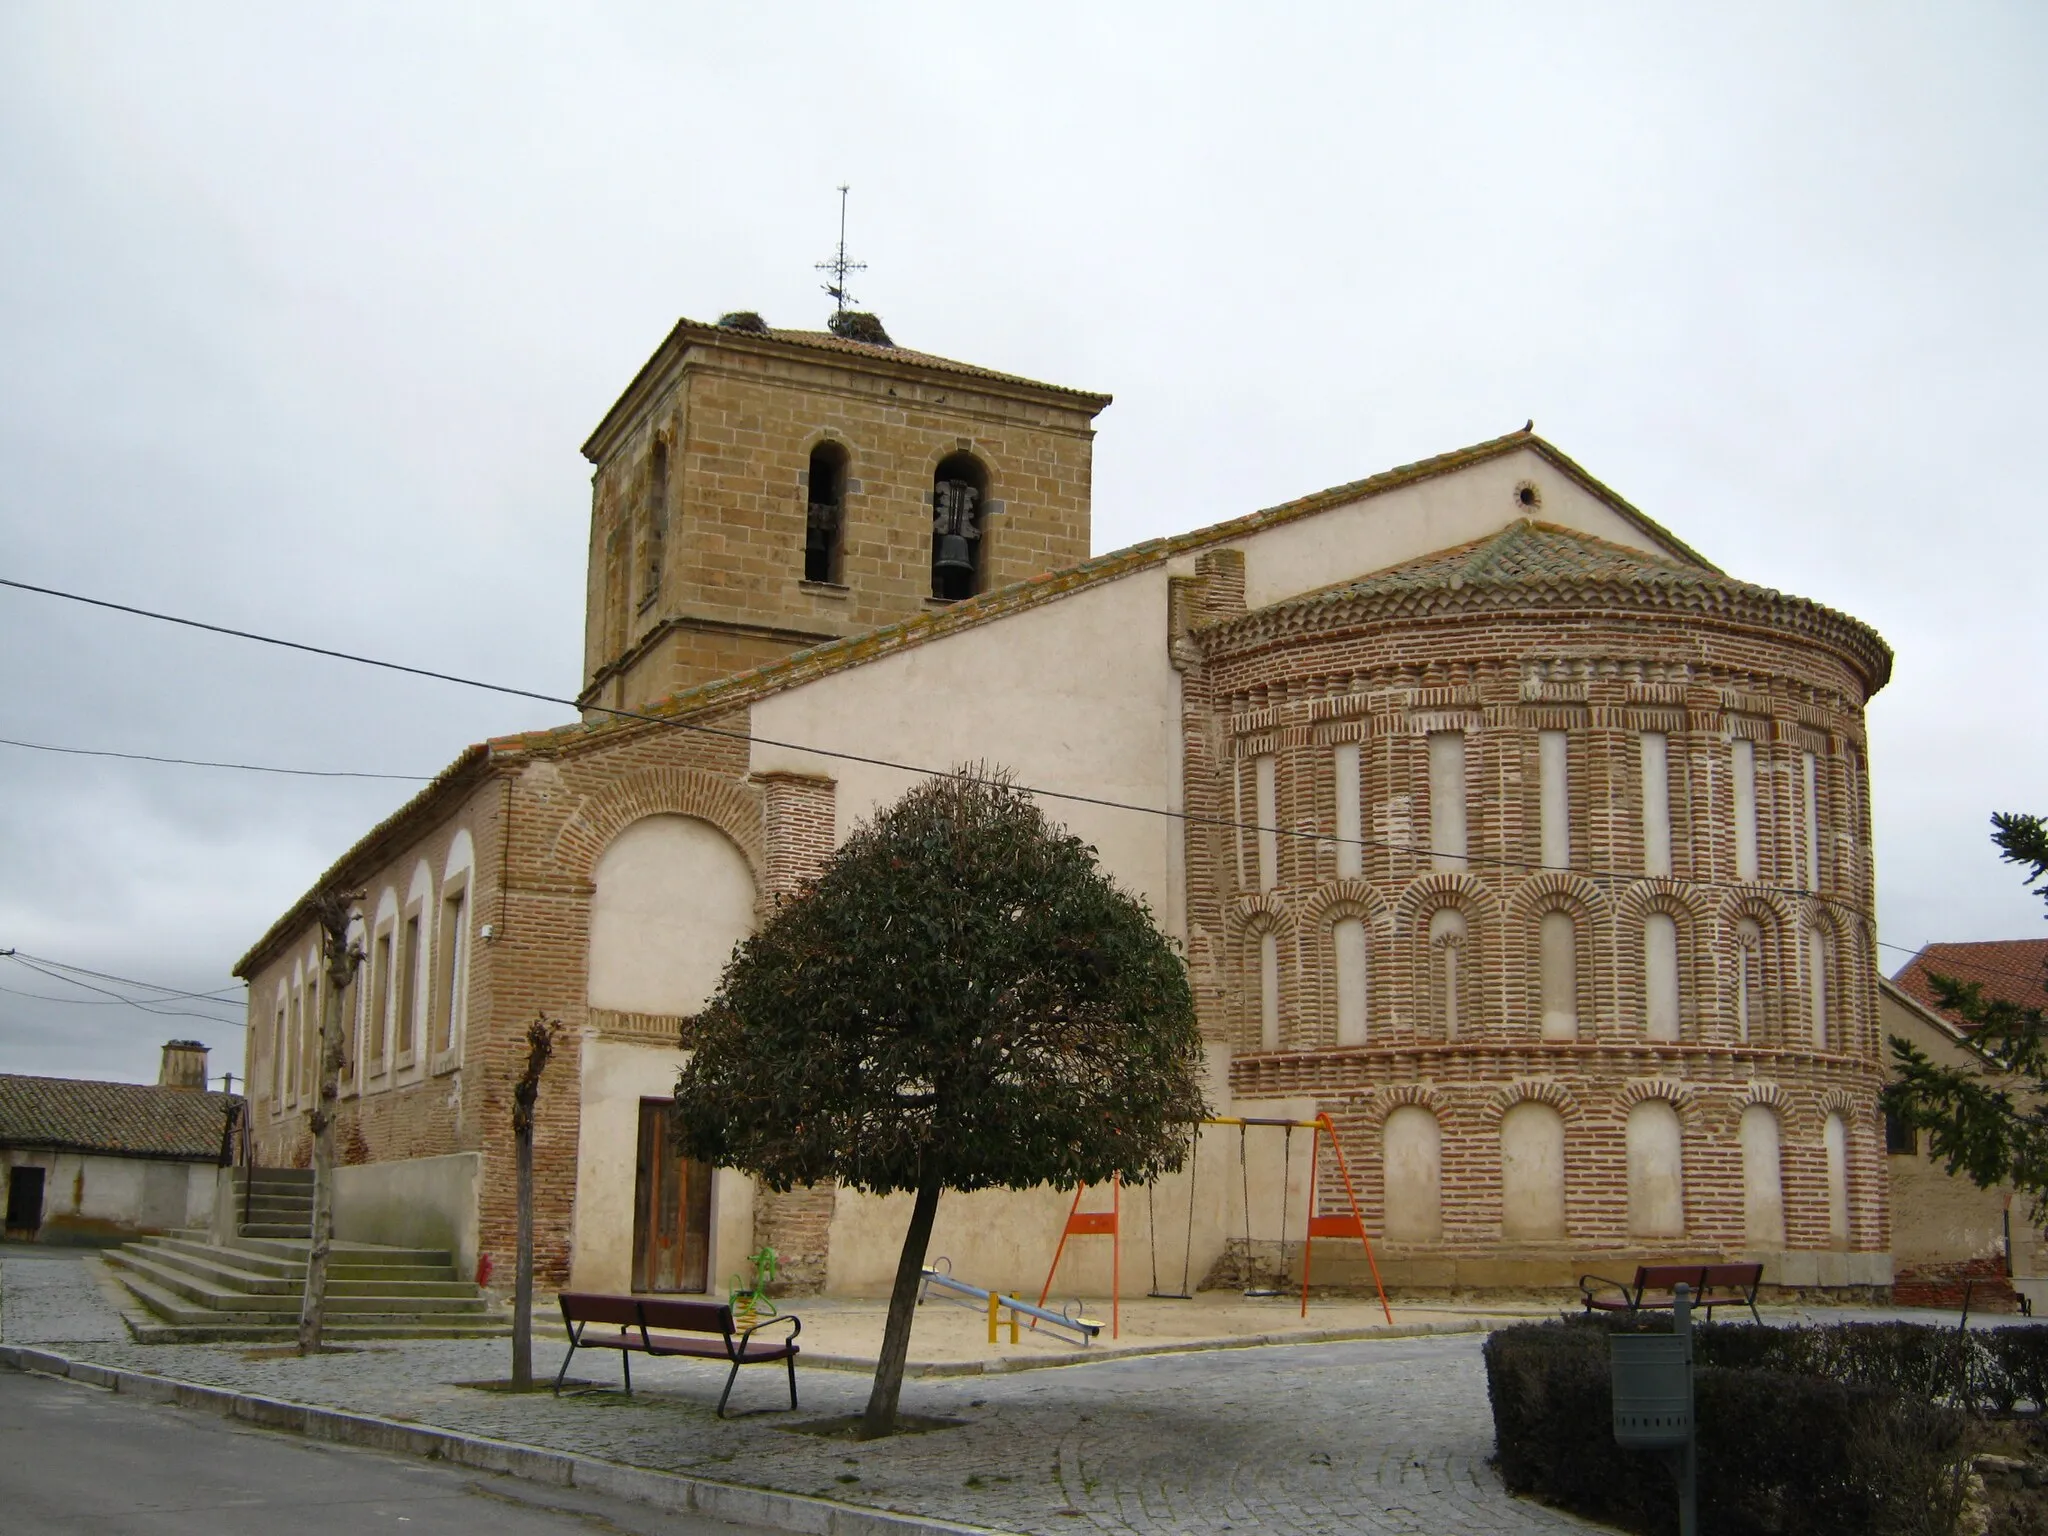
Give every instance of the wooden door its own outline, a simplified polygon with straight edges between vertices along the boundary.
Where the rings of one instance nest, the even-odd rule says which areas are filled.
[[[670,1137],[672,1100],[651,1098],[640,1103],[635,1212],[633,1286],[639,1292],[702,1293],[708,1289],[711,1173],[710,1165],[680,1157]]]

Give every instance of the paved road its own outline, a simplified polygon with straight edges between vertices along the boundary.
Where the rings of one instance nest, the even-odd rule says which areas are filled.
[[[734,1393],[743,1417],[720,1421],[712,1413],[725,1372],[715,1364],[672,1359],[636,1364],[633,1395],[507,1396],[461,1385],[504,1375],[504,1340],[397,1342],[303,1359],[229,1345],[134,1345],[83,1264],[1,1257],[0,1337],[111,1365],[644,1467],[1041,1536],[1244,1536],[1561,1536],[1593,1526],[1505,1493],[1487,1461],[1493,1441],[1477,1335],[1148,1357],[1001,1375],[920,1379],[905,1384],[904,1409],[953,1421],[955,1428],[856,1445],[785,1431],[813,1418],[857,1411],[868,1393],[866,1376],[830,1369],[799,1371],[802,1413],[756,1412],[783,1402],[780,1375],[750,1372]],[[575,1375],[616,1382],[615,1360],[577,1360]],[[535,1368],[553,1373],[562,1345],[537,1339]]]
[[[72,1383],[0,1369],[0,1528],[15,1536],[278,1536],[331,1536],[388,1530],[414,1536],[585,1536],[616,1532],[648,1536],[755,1536],[751,1528],[653,1511],[645,1506],[240,1426],[209,1414],[145,1405]]]

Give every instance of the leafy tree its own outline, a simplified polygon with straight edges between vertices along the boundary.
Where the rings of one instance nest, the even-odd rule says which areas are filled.
[[[1098,871],[1093,848],[1049,824],[1034,802],[999,771],[966,769],[925,783],[854,832],[815,882],[776,909],[760,931],[737,946],[713,998],[684,1028],[694,1054],[676,1087],[677,1140],[689,1156],[751,1172],[776,1191],[832,1178],[874,1194],[915,1194],[861,1438],[893,1431],[918,1287],[941,1191],[1149,1180],[1183,1165],[1193,1122],[1206,1112],[1199,1085],[1200,1041],[1184,965],[1145,907]]]
[[[1942,1006],[1971,1025],[1971,1042],[1983,1060],[1967,1066],[1941,1066],[1898,1035],[1890,1039],[1897,1079],[1883,1093],[1886,1111],[1911,1125],[1929,1130],[1929,1155],[1944,1161],[1950,1174],[1961,1172],[1982,1188],[2007,1184],[2034,1197],[2037,1218],[2048,1204],[2048,1031],[2042,1008],[1984,995],[1982,984],[1934,974],[1930,979]],[[2004,813],[1993,815],[1993,838],[2006,862],[2028,866],[2027,885],[2048,901],[2048,825],[2041,817]]]

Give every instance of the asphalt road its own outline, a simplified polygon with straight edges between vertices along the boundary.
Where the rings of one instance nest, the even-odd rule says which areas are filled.
[[[319,1536],[388,1531],[414,1536],[590,1536],[614,1532],[640,1536],[768,1536],[759,1530],[543,1485],[253,1428],[207,1414],[139,1403],[77,1384],[0,1368],[0,1530],[11,1536],[278,1536]]]

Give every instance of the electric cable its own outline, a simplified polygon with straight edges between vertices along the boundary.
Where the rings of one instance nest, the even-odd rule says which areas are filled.
[[[100,749],[89,749],[0,738],[0,745],[58,754],[86,756],[307,777],[353,779],[400,780],[414,782],[429,782],[432,776],[361,771],[304,769],[224,761],[202,760]]]
[[[966,773],[717,727],[699,722],[598,704],[381,659],[1,577],[0,586],[237,639],[576,710],[590,710],[618,720],[645,723],[752,745],[764,746],[934,778],[966,778]],[[1396,851],[1434,860],[1436,851],[1388,839],[1352,838],[1282,826],[1271,826],[1018,783],[1014,787],[1035,797],[1142,814],[1225,830],[1265,833],[1316,843]],[[1696,889],[1762,893],[1813,901],[1861,915],[1861,909],[1844,899],[1801,887],[1709,879],[1687,879],[1676,882]],[[1553,868],[1537,860],[1468,853],[1453,855],[1462,865],[1540,871]],[[1633,884],[1647,877],[1642,873],[1575,867],[1565,871],[1602,886]],[[1880,947],[1917,954],[1917,950],[1873,940]]]

